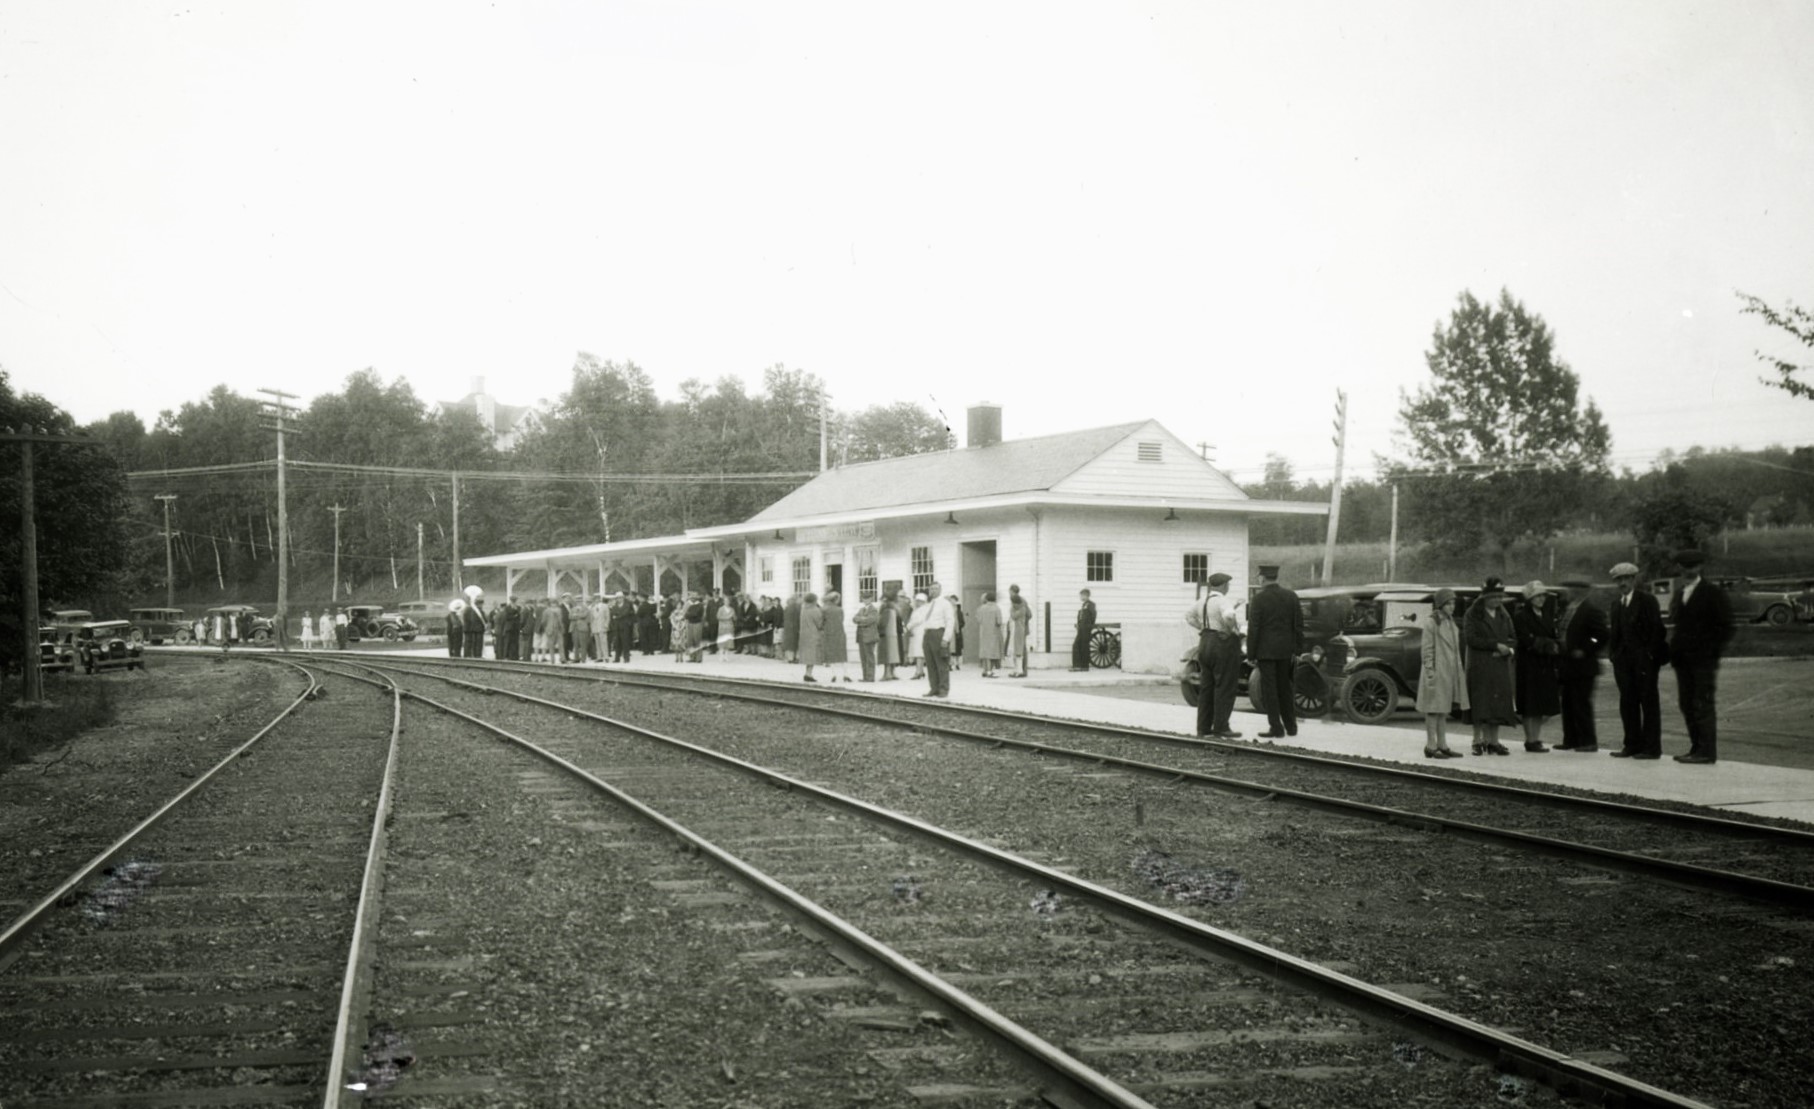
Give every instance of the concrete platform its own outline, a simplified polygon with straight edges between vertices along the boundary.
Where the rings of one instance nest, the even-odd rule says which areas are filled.
[[[1525,752],[1517,729],[1501,730],[1511,756],[1470,756],[1437,764],[1424,758],[1422,728],[1372,727],[1325,719],[1300,721],[1299,734],[1287,742],[1252,739],[1267,724],[1240,703],[1232,723],[1250,742],[1273,743],[1309,751],[1363,756],[1422,767],[1435,765],[1536,785],[1551,783],[1631,798],[1667,800],[1814,824],[1814,771],[1724,758],[1714,765],[1683,765],[1668,756],[1686,749],[1686,738],[1672,736],[1667,724],[1681,725],[1668,698],[1664,698],[1666,756],[1654,762],[1612,758],[1604,728],[1600,752]],[[974,666],[951,675],[950,701],[1039,716],[1089,721],[1188,735],[1195,733],[1195,711],[1178,697],[1175,681],[1111,670],[1083,672],[1034,669],[1027,679],[984,678]],[[708,655],[698,664],[676,663],[671,655],[634,656],[628,670],[717,674],[784,684],[802,683],[803,667],[751,655]],[[836,688],[919,700],[927,690],[927,682],[908,679],[911,669],[903,666],[901,680],[863,684],[854,661],[847,666],[853,682]],[[1468,728],[1450,724],[1449,746],[1465,753],[1472,744]],[[422,646],[393,653],[445,655],[444,648]],[[1139,686],[1154,690],[1152,699],[1129,698],[1126,692]],[[822,666],[815,671],[822,688],[830,688]],[[1552,721],[1546,738],[1553,742],[1560,730]],[[369,654],[356,648],[349,655]]]

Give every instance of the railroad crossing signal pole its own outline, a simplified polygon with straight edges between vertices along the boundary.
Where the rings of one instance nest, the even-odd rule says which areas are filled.
[[[174,588],[172,538],[170,515],[171,502],[178,498],[175,494],[154,495],[154,499],[163,503],[164,524],[166,555],[166,608],[174,608]]]
[[[1331,498],[1322,580],[1325,586],[1333,583],[1333,562],[1339,522],[1346,434],[1347,398],[1345,391],[1338,390],[1332,441],[1336,449],[1336,459]]]
[[[90,441],[79,437],[56,435],[27,427],[0,431],[0,442],[18,442],[21,450],[22,647],[23,704],[28,705],[42,704],[43,692],[39,645],[39,600],[35,520],[34,443],[85,443]]]
[[[276,431],[277,443],[278,553],[278,591],[275,627],[279,647],[287,649],[289,545],[287,523],[287,511],[285,449],[285,418],[297,409],[287,403],[297,396],[274,389],[258,389],[263,393],[275,399],[264,403],[274,418],[274,425],[265,425],[266,429]]]

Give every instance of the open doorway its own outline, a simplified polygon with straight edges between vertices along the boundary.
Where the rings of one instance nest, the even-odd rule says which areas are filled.
[[[996,591],[997,543],[992,540],[964,542],[960,544],[960,596],[966,620],[980,610],[984,594]],[[978,638],[967,629],[964,638],[963,658],[967,662],[976,663]]]

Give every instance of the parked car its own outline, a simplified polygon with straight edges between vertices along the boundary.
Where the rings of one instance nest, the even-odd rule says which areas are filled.
[[[262,644],[269,643],[275,636],[274,624],[270,618],[262,615],[256,606],[239,604],[212,607],[205,612],[205,624],[209,641],[213,643],[221,642],[214,630],[217,617],[237,620],[242,613],[249,613],[252,618],[251,642]]]
[[[1314,587],[1297,591],[1304,618],[1306,640],[1309,647],[1306,659],[1293,671],[1294,699],[1299,717],[1318,717],[1328,711],[1328,686],[1320,667],[1328,640],[1349,631],[1364,632],[1379,630],[1379,612],[1373,600],[1383,591],[1391,589],[1418,589],[1422,586],[1376,583],[1353,586]],[[1188,705],[1196,707],[1201,677],[1196,645],[1190,646],[1179,659],[1184,669],[1180,678],[1180,692]],[[1253,666],[1244,660],[1237,688],[1256,711],[1264,711],[1261,687],[1253,675]]]
[[[86,673],[93,674],[100,670],[114,668],[143,669],[143,643],[130,638],[134,626],[126,620],[89,622],[76,630],[74,646],[78,662]]]
[[[169,640],[184,644],[194,641],[192,623],[181,608],[147,607],[130,609],[127,617],[133,626],[133,637],[138,641],[159,644]]]
[[[50,610],[41,618],[40,626],[54,629],[62,642],[69,642],[77,629],[95,619],[93,613],[87,610],[67,609],[69,610]]]
[[[1726,592],[1735,624],[1767,623],[1773,626],[1788,626],[1794,622],[1800,601],[1798,593],[1773,589],[1748,577],[1707,578]],[[1665,578],[1652,580],[1648,586],[1657,599],[1666,621],[1669,617],[1669,608],[1678,584],[1678,579]]]
[[[397,605],[397,614],[410,620],[420,628],[430,619],[440,619],[447,610],[445,603],[422,601],[407,601]]]
[[[1421,639],[1433,610],[1434,586],[1399,587],[1378,594],[1372,599],[1380,618],[1376,628],[1345,633],[1330,640],[1321,663],[1323,675],[1334,692],[1333,703],[1355,722],[1370,724],[1384,723],[1397,711],[1401,697],[1414,698],[1422,671]],[[1481,591],[1478,586],[1450,587],[1456,595],[1456,618],[1460,620]],[[1510,594],[1508,608],[1522,604],[1522,598]]]
[[[379,605],[347,605],[344,610],[348,616],[349,639],[355,641],[362,639],[376,639],[412,641],[420,630],[416,622],[399,612],[384,612]]]
[[[41,672],[73,671],[76,660],[76,649],[52,627],[41,627],[39,633],[39,667]]]

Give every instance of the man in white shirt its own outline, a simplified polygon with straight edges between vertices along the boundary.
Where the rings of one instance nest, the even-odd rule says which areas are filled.
[[[943,595],[940,583],[932,582],[927,589],[928,599],[927,614],[921,626],[923,652],[930,689],[924,696],[934,698],[943,698],[949,695],[949,672],[950,652],[956,633],[956,614],[948,598]]]
[[[1231,728],[1231,718],[1242,660],[1239,623],[1226,593],[1232,577],[1225,573],[1215,573],[1208,578],[1208,592],[1187,614],[1187,622],[1199,632],[1199,659],[1200,673],[1196,735],[1228,739],[1239,738],[1241,734]]]

